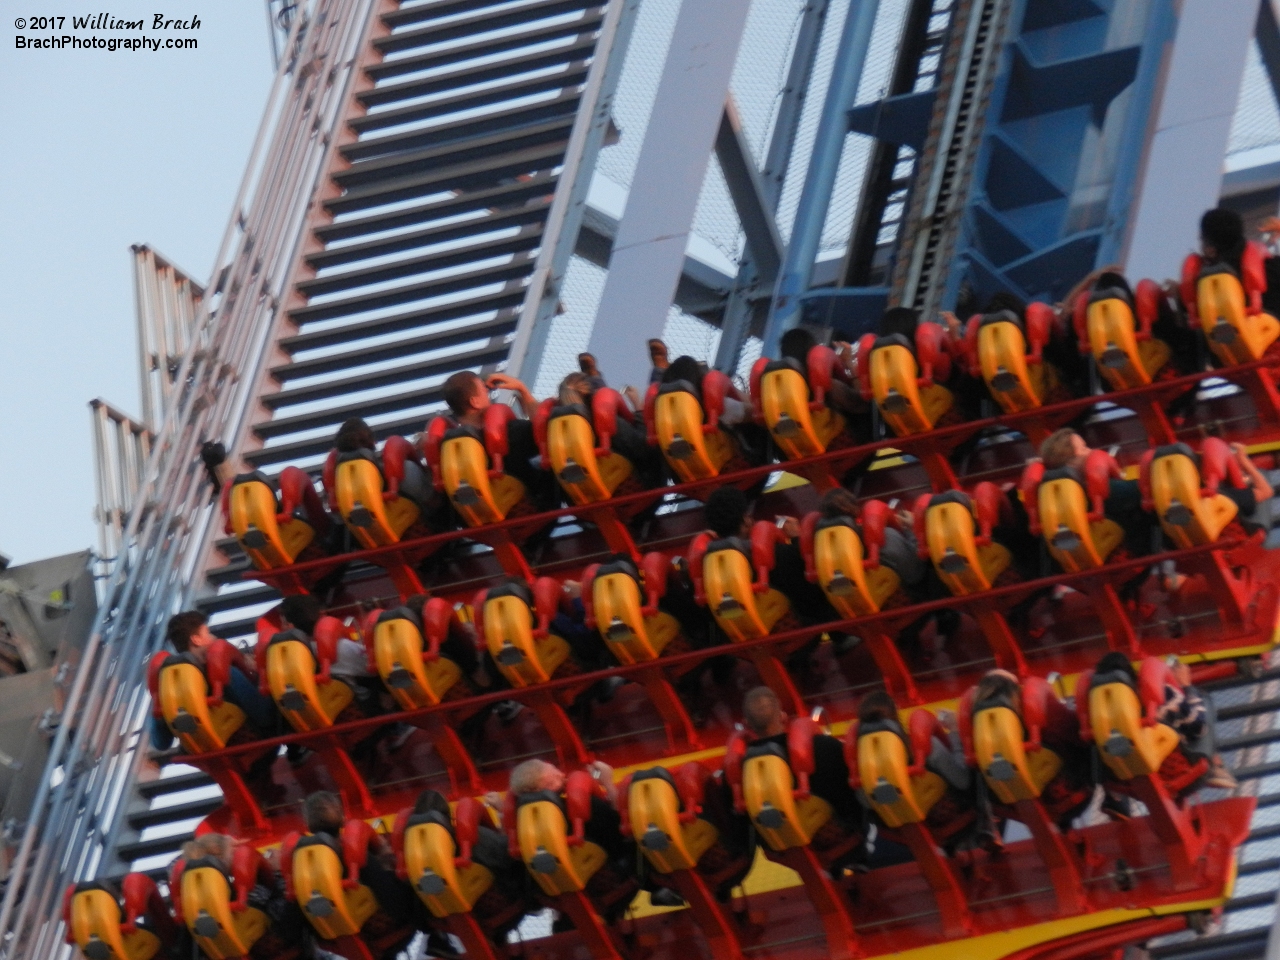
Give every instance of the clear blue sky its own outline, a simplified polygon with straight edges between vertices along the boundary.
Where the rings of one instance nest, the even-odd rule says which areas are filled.
[[[137,352],[129,246],[145,242],[203,283],[209,275],[271,82],[273,73],[263,0],[127,0],[109,5],[110,14],[126,19],[200,16],[199,49],[149,51],[15,50],[15,16],[37,14],[83,15],[108,9],[97,0],[62,0],[56,5],[6,3],[0,21],[0,239],[0,552],[22,562],[96,546],[93,469],[88,402],[98,395],[134,416],[140,416]]]

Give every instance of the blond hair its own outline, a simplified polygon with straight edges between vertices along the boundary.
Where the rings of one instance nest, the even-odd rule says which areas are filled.
[[[573,372],[565,376],[558,387],[558,403],[565,406],[584,403],[586,395],[590,392],[590,379],[584,374],[580,372]]]
[[[543,784],[548,774],[554,772],[555,768],[545,761],[538,759],[533,759],[522,762],[511,770],[509,786],[510,792],[517,795],[537,792],[544,789]]]
[[[217,833],[207,833],[183,844],[181,851],[183,858],[189,862],[208,857],[218,860],[225,866],[229,868],[232,858],[233,842],[231,838],[225,835]]]

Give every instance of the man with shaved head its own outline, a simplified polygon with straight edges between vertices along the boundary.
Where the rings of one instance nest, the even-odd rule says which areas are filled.
[[[813,737],[814,770],[809,779],[811,793],[825,800],[831,805],[834,814],[847,828],[858,829],[861,822],[861,810],[855,793],[849,785],[849,774],[841,742],[830,734],[818,733]],[[757,743],[773,743],[787,750],[788,717],[774,691],[765,685],[749,690],[743,700],[743,725]]]

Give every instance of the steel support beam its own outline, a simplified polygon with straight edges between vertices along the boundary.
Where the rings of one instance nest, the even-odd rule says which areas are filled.
[[[870,43],[880,0],[851,0],[836,55],[833,71],[815,139],[814,147],[797,210],[785,259],[765,331],[763,351],[765,356],[777,356],[782,334],[800,323],[801,296],[809,287],[825,221],[848,130],[847,112],[854,103]]]
[[[734,278],[699,260],[686,254],[684,259],[673,302],[683,310],[716,325],[720,324],[725,301],[734,283]],[[618,221],[608,214],[594,207],[587,207],[583,217],[574,253],[601,268],[608,267],[618,229]]]
[[[875,140],[867,166],[844,264],[841,287],[871,287],[880,233],[889,198],[901,184],[901,178],[895,185],[895,172],[899,164],[902,144],[884,138]],[[911,0],[906,15],[898,51],[887,95],[891,98],[912,98],[924,54],[929,46],[930,26],[934,0]],[[871,135],[883,137],[882,118],[888,104],[887,100],[858,109],[870,109],[876,112]],[[925,136],[933,110],[934,87],[914,95],[918,104],[928,103],[928,115],[924,118]],[[910,162],[912,173],[918,168],[918,156],[913,156]],[[914,154],[919,155],[921,145],[913,146]]]
[[[760,177],[764,204],[776,228],[775,216],[791,157],[830,0],[814,0],[804,8],[765,162]],[[763,324],[778,267],[771,274],[759,266],[749,245],[739,264],[739,271],[723,313],[722,332],[715,360],[715,368],[731,373],[736,369],[742,346],[751,330]]]
[[[730,94],[726,101],[715,144],[715,151],[733,203],[745,233],[747,251],[760,267],[763,276],[776,276],[781,263],[783,245],[775,222],[773,207],[764,194],[763,183],[743,133],[735,102]]]
[[[594,57],[579,104],[579,114],[573,128],[559,180],[569,188],[557,190],[543,229],[543,239],[507,362],[509,372],[530,379],[536,375],[549,331],[559,303],[560,290],[578,239],[597,156],[613,129],[612,122],[612,103],[641,0],[625,0],[609,7],[596,44]]]
[[[685,262],[685,253],[696,207],[717,135],[750,5],[737,0],[698,0],[681,5],[626,205],[610,260],[609,273],[588,348],[616,386],[647,383],[649,366],[643,343],[646,339],[661,336]]]
[[[1198,223],[1201,212],[1216,205],[1221,191],[1223,162],[1248,50],[1260,12],[1251,4],[1184,3],[1181,7],[1175,37],[1167,56],[1163,87],[1159,92],[1156,119],[1141,174],[1137,200],[1130,216],[1131,232],[1124,261],[1126,273],[1133,278],[1175,276],[1183,257],[1197,246]]]

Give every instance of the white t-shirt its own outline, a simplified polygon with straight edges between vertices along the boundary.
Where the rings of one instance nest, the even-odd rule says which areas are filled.
[[[725,397],[724,404],[724,410],[720,418],[720,424],[727,426],[732,426],[742,424],[750,419],[750,409],[748,405],[732,397]]]
[[[329,667],[332,675],[342,677],[369,677],[377,675],[368,667],[366,651],[364,645],[358,641],[344,637],[338,640],[336,661]],[[311,643],[312,651],[316,653],[316,647],[313,639]]]

